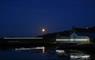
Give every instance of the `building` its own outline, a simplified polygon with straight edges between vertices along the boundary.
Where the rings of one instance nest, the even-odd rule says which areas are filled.
[[[68,36],[60,36],[56,38],[56,42],[59,43],[70,43],[83,44],[89,44],[90,42],[90,38],[87,36],[80,36],[76,33],[74,32]]]

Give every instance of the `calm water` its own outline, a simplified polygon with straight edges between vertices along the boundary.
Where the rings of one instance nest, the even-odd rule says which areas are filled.
[[[56,54],[44,53],[46,54],[38,53],[34,53],[30,51],[0,51],[0,60],[61,60]]]

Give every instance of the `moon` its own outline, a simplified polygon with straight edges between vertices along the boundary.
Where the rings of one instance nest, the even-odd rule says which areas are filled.
[[[47,30],[44,28],[42,28],[42,32],[45,32]]]

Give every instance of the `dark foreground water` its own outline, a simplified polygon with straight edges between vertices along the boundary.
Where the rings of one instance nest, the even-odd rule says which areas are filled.
[[[0,60],[61,60],[56,54],[46,53],[45,54],[39,53],[34,53],[30,51],[0,51]]]
[[[40,52],[41,53],[37,53],[29,50],[30,51],[0,51],[0,60],[71,60],[67,57],[59,56],[55,53],[44,53],[44,54]],[[93,59],[89,59],[91,60],[95,60],[94,57],[95,59],[95,55],[92,56]]]

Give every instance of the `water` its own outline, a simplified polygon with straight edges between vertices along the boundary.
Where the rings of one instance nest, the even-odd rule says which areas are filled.
[[[0,60],[60,60],[58,56],[56,54],[46,53],[45,54],[39,53],[34,53],[30,51],[0,51]]]
[[[40,52],[38,53],[39,52],[30,51],[32,50],[26,51],[10,51],[6,50],[8,51],[0,51],[0,60],[70,60],[68,57],[64,56],[60,56],[53,52],[54,53],[48,52],[49,53],[44,53],[44,54]],[[94,58],[94,57],[93,56],[93,58]],[[92,58],[92,60],[93,60],[93,59]]]

